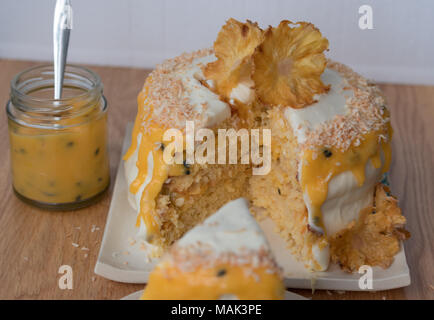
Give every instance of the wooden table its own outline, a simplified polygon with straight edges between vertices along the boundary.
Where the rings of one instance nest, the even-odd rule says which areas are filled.
[[[143,285],[117,283],[95,275],[93,271],[99,250],[111,197],[113,182],[109,191],[99,203],[88,208],[70,212],[47,212],[32,207],[18,200],[12,191],[6,114],[4,108],[0,115],[0,163],[0,289],[0,299],[117,299],[143,288]],[[391,168],[392,191],[399,197],[401,206],[408,220],[407,227],[413,237],[405,243],[408,262],[411,272],[412,284],[405,288],[372,293],[366,292],[340,292],[299,290],[293,291],[314,299],[434,299],[434,97],[434,87],[381,84],[392,109],[392,121],[395,132],[393,143],[394,155]],[[104,84],[104,92],[109,104],[109,130],[111,174],[114,178],[120,158],[121,145],[127,122],[133,121],[136,113],[136,97],[149,71],[141,69],[106,67],[90,67],[100,75]],[[4,106],[8,100],[10,79],[18,72],[37,63],[24,61],[0,60],[0,103]],[[57,284],[61,275],[57,272],[62,265],[71,265],[73,272],[73,290],[61,290]],[[71,243],[77,243],[90,249],[85,251],[75,247]]]

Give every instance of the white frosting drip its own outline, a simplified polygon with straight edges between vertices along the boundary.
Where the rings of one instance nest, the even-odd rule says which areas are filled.
[[[372,204],[375,185],[380,177],[381,173],[381,169],[375,169],[369,160],[365,169],[365,181],[363,185],[359,186],[352,172],[348,171],[342,173],[334,177],[329,181],[327,197],[321,208],[323,220],[327,235],[330,236],[346,227],[348,223],[358,218],[360,210]],[[328,93],[316,96],[317,102],[307,107],[300,109],[286,108],[285,115],[291,126],[299,144],[306,142],[308,132],[314,129],[319,125],[333,119],[336,115],[345,115],[348,111],[348,107],[346,103],[347,98],[354,95],[352,89],[343,89],[349,85],[346,80],[337,72],[330,69],[326,69],[322,76],[323,83],[332,85]],[[315,260],[320,266],[322,270],[326,270],[328,266],[330,258],[329,247],[319,249],[318,245],[313,245],[312,252]],[[308,222],[314,228],[313,218],[311,201],[308,194],[304,192],[303,196],[308,212]],[[302,174],[302,165],[301,161],[298,170],[300,178]]]
[[[178,247],[189,246],[193,246],[197,244],[208,246],[215,254],[230,252],[239,253],[244,250],[259,251],[261,248],[269,250],[267,241],[262,231],[249,211],[247,200],[243,198],[239,198],[228,203],[221,208],[214,214],[205,220],[202,224],[198,225],[184,235],[176,244]]]
[[[351,171],[346,171],[334,177],[329,183],[328,188],[328,192],[326,200],[321,207],[322,216],[327,235],[330,236],[343,229],[352,221],[358,219],[360,211],[373,204],[374,188],[381,176],[381,168],[376,169],[369,160],[365,169],[365,180],[364,185],[360,186]],[[312,247],[312,251],[315,261],[320,265],[321,269],[316,271],[322,271],[327,270],[330,258],[329,245],[321,249],[316,244]],[[304,192],[303,196],[309,213],[308,219],[309,224],[314,225],[312,219],[312,208],[308,194]]]
[[[323,220],[327,234],[330,236],[343,229],[352,221],[357,219],[361,210],[373,204],[374,189],[381,176],[381,168],[376,169],[369,160],[365,168],[365,180],[362,186],[359,185],[352,172],[348,171],[342,173],[334,177],[329,183],[327,198],[321,208],[322,212]]]
[[[318,244],[314,244],[312,247],[312,253],[315,260],[318,264],[320,268],[320,269],[315,271],[324,271],[328,268],[330,257],[330,249],[329,245],[328,245],[321,249],[319,248]],[[314,268],[313,264],[312,263],[311,266],[313,270]]]
[[[317,102],[304,108],[297,109],[289,107],[285,109],[284,113],[291,125],[297,138],[298,143],[303,144],[306,140],[306,134],[309,130],[313,130],[319,125],[333,119],[337,115],[343,115],[347,112],[348,108],[346,104],[346,98],[354,95],[353,90],[343,89],[348,86],[347,81],[336,71],[326,68],[321,78],[325,85],[331,84],[331,87],[328,93],[314,96]]]
[[[137,146],[133,153],[124,163],[125,175],[127,182],[128,186],[130,186],[133,181],[134,181],[138,174],[138,169],[136,164],[138,160],[138,152],[142,137],[142,133],[137,134]],[[137,210],[138,206],[135,199],[134,194],[132,194],[129,190],[128,193],[128,198],[130,205],[134,208],[132,209]]]
[[[131,206],[139,213],[140,211],[140,203],[145,187],[152,181],[154,164],[152,152],[149,152],[147,159],[147,174],[146,178],[144,182],[140,187],[137,193],[133,194],[128,190],[128,199]],[[139,172],[137,165],[138,155],[138,151],[140,147],[140,143],[142,138],[142,134],[140,132],[137,137],[137,148],[127,161],[125,161],[125,175],[127,180],[128,186],[135,180]],[[146,225],[142,219],[137,236],[140,238],[146,239],[147,233]]]

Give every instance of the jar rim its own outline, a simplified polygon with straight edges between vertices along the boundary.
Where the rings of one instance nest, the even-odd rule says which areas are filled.
[[[9,119],[21,125],[38,128],[55,129],[62,129],[79,125],[80,118],[85,115],[84,120],[89,121],[88,115],[92,114],[96,117],[99,113],[93,113],[95,106],[104,113],[107,107],[107,102],[103,94],[103,86],[100,78],[96,73],[85,67],[74,65],[67,65],[65,69],[64,88],[69,88],[69,92],[59,99],[54,99],[54,67],[50,64],[40,64],[24,70],[15,75],[11,81],[10,98],[6,105],[6,112]],[[49,98],[45,98],[46,93]],[[38,95],[40,92],[43,96]]]
[[[94,91],[102,90],[102,83],[100,78],[98,74],[87,68],[79,65],[71,64],[66,65],[65,70],[65,75],[70,73],[71,69],[81,71],[86,73],[82,76],[91,82],[91,87],[83,93],[70,97],[57,99],[53,99],[32,97],[18,88],[19,81],[24,75],[29,74],[38,70],[42,70],[46,69],[45,72],[49,72],[53,74],[53,82],[54,80],[54,66],[51,64],[45,63],[47,64],[40,64],[26,69],[20,72],[14,76],[10,82],[11,92],[11,96],[14,95],[24,99],[29,98],[32,102],[43,103],[67,102],[73,99],[77,99],[84,98]]]

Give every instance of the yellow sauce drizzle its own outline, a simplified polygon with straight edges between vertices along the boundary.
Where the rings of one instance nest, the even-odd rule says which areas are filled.
[[[391,159],[391,151],[390,140],[392,133],[390,123],[384,130],[371,132],[365,135],[358,146],[353,145],[344,152],[334,147],[328,148],[323,147],[316,150],[308,149],[304,151],[302,158],[302,165],[301,184],[303,192],[307,193],[311,202],[313,221],[315,225],[325,231],[322,218],[321,207],[326,200],[328,192],[328,184],[332,178],[346,171],[351,171],[359,185],[362,186],[365,180],[365,173],[366,163],[370,160],[373,166],[378,169],[382,166],[381,155],[382,150],[385,162],[382,168],[383,173],[388,171]],[[387,142],[380,139],[380,135],[388,137]]]
[[[138,159],[136,163],[138,170],[138,175],[129,187],[131,193],[136,194],[145,182],[148,174],[148,159],[151,154],[153,163],[152,177],[148,184],[144,188],[140,201],[140,211],[137,217],[136,225],[138,228],[143,221],[147,229],[147,235],[159,234],[159,227],[158,218],[155,209],[156,205],[155,200],[161,190],[164,183],[169,176],[176,176],[184,174],[184,170],[180,170],[183,166],[166,164],[163,158],[163,149],[161,145],[163,141],[164,127],[151,122],[145,129],[142,123],[146,123],[152,115],[153,110],[153,106],[147,103],[147,96],[149,89],[149,85],[152,81],[151,77],[147,78],[144,88],[138,96],[138,112],[132,134],[132,142],[130,147],[122,159],[127,160],[134,153],[137,148],[137,138],[140,132],[142,134],[141,141],[138,152]]]
[[[263,267],[254,268],[251,266],[246,267],[229,265],[223,264],[208,268],[199,268],[190,272],[183,272],[179,268],[171,266],[166,263],[156,267],[150,276],[149,281],[142,296],[142,300],[176,299],[185,300],[218,300],[222,295],[231,294],[242,300],[259,299],[263,300],[276,299],[283,299],[284,289],[281,279],[277,274],[269,272],[267,268]]]

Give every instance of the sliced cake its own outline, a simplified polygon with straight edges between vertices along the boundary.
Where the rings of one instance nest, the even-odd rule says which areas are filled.
[[[240,198],[229,202],[202,223],[192,229],[173,245],[163,257],[161,261],[152,272],[142,298],[147,300],[164,299],[194,300],[199,299],[209,300],[226,299],[283,299],[284,289],[281,272],[274,259],[266,239],[249,210],[247,199]]]

